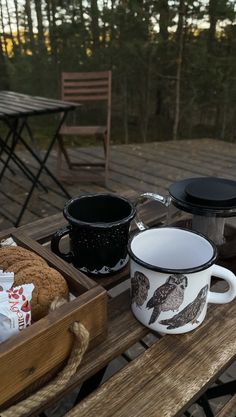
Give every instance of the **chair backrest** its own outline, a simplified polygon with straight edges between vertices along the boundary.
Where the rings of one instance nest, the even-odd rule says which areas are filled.
[[[62,72],[62,100],[76,102],[82,102],[107,101],[109,108],[111,104],[111,81],[112,75],[111,71],[104,71],[102,72]]]

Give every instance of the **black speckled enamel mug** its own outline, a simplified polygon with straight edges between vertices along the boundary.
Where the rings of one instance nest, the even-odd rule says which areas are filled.
[[[72,199],[67,202],[64,207],[63,214],[68,221],[69,225],[57,231],[53,236],[51,242],[51,248],[53,252],[65,260],[72,263],[80,270],[88,274],[105,276],[116,272],[123,268],[127,263],[129,259],[127,248],[130,224],[136,213],[135,206],[125,198],[112,194],[92,194],[90,195],[83,195]],[[70,253],[62,253],[59,248],[60,239],[69,233],[70,241]]]

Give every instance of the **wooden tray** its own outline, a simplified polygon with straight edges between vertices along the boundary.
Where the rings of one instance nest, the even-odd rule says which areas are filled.
[[[106,337],[107,327],[107,298],[106,291],[89,278],[59,258],[42,246],[16,229],[12,229],[9,234],[0,233],[0,239],[12,237],[18,245],[33,251],[45,259],[49,265],[59,271],[67,281],[70,291],[76,298],[57,309],[21,332],[0,344],[0,379],[1,383],[0,398],[0,407],[3,408],[13,402],[20,399],[23,391],[28,393],[44,384],[64,365],[72,347],[73,337],[69,329],[70,325],[75,321],[79,321],[83,323],[91,334],[89,348],[99,343]]]

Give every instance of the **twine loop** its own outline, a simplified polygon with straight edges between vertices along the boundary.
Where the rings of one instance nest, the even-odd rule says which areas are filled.
[[[30,412],[55,396],[58,392],[64,388],[70,379],[75,373],[80,364],[89,342],[89,332],[83,324],[79,322],[74,322],[70,327],[70,331],[73,333],[75,338],[71,353],[66,366],[64,368],[51,382],[26,399],[12,406],[6,410],[0,413],[0,417],[20,417]],[[52,303],[50,310],[54,310],[68,301],[56,298]]]

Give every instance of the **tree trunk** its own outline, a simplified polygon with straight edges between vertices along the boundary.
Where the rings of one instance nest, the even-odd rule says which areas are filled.
[[[123,116],[124,130],[125,144],[128,144],[129,142],[128,122],[128,100],[127,81],[127,76],[128,75],[124,74],[123,85]]]
[[[71,16],[71,22],[73,27],[77,26],[76,25],[76,9],[75,5],[76,1],[75,0],[71,0],[72,11]]]
[[[79,0],[79,4],[80,18],[80,23],[83,30],[84,31],[86,31],[85,22],[84,15],[83,0]]]
[[[5,90],[9,89],[9,82],[7,74],[6,64],[5,60],[5,56],[4,54],[2,44],[0,39],[0,66],[1,70],[0,75],[0,89]]]
[[[4,45],[4,51],[7,57],[8,57],[7,39],[7,38],[5,30],[4,18],[3,13],[3,8],[1,0],[0,2],[0,16],[1,22],[0,20],[1,25],[1,29],[2,37]],[[1,47],[3,51],[2,43],[1,46]]]
[[[102,47],[106,47],[107,39],[107,35],[106,37],[107,32],[106,21],[103,17],[102,31]],[[104,10],[108,8],[107,0],[103,0],[103,15],[104,17]]]
[[[37,20],[38,36],[38,42],[40,54],[46,52],[45,40],[44,35],[43,21],[42,12],[42,5],[41,0],[34,0],[36,13]]]
[[[160,40],[158,48],[158,72],[161,74],[166,74],[169,63],[168,58],[168,42],[169,34],[168,30],[169,18],[169,7],[168,0],[160,0],[158,4],[158,10],[160,14],[159,22],[160,30]],[[169,114],[168,91],[168,80],[163,77],[158,80],[158,84],[156,90],[156,96],[155,115],[157,116],[161,115],[165,120]]]
[[[51,15],[50,0],[46,0],[46,11],[48,23],[49,40],[51,52],[51,54],[53,53],[53,49],[52,34],[52,28],[51,19]]]
[[[25,29],[27,30],[28,29],[29,37],[29,43],[32,54],[35,55],[35,42],[33,30],[33,24],[31,12],[31,2],[30,0],[26,0],[25,3],[25,11],[27,18],[27,24],[28,28]]]
[[[21,17],[22,21],[22,25],[24,29],[23,38],[24,36],[24,42],[22,42],[22,47],[24,55],[27,55],[28,51],[28,47],[27,30],[28,23],[27,25],[27,18],[26,13],[23,13],[23,17]],[[17,1],[19,0],[15,0]]]
[[[15,12],[16,23],[17,33],[17,38],[18,46],[21,52],[22,49],[22,46],[20,34],[20,29],[19,18],[18,1],[19,0],[14,0]]]
[[[208,52],[212,52],[214,48],[215,40],[216,28],[217,20],[216,11],[218,3],[218,0],[209,0],[209,9],[208,7],[209,13],[209,18],[210,26],[208,32]]]
[[[12,44],[12,48],[15,54],[16,50],[16,46],[14,37],[12,29],[11,14],[9,9],[8,0],[5,1],[7,2],[5,2],[7,14],[8,20],[9,33]]]
[[[152,57],[152,50],[150,50],[147,60],[148,60],[146,73],[146,77],[144,89],[143,106],[143,111],[141,115],[141,130],[143,142],[147,142],[148,127],[149,123],[150,103],[151,80]]]
[[[94,52],[98,49],[99,45],[99,22],[98,24],[99,12],[97,2],[97,0],[91,0],[90,10],[91,22],[91,30],[93,46],[93,50]]]
[[[58,60],[57,54],[57,50],[56,31],[56,24],[55,15],[56,11],[55,4],[55,0],[46,0],[46,6],[47,16],[49,28],[49,35],[51,51],[51,55],[53,56],[55,64],[57,64]]]
[[[83,54],[83,59],[85,63],[87,59],[87,34],[86,25],[85,21],[84,14],[83,0],[78,0],[79,7],[80,25],[80,31],[82,39],[82,44],[80,45],[81,49],[81,53]]]
[[[112,44],[112,43],[115,39],[114,20],[115,22],[114,12],[115,0],[111,0],[111,7],[110,11],[111,15],[110,26],[110,44]]]
[[[180,99],[181,79],[182,63],[183,55],[184,33],[184,27],[185,5],[185,0],[180,0],[179,3],[179,18],[177,31],[178,45],[177,67],[176,76],[176,87],[175,110],[174,118],[173,133],[173,140],[177,140],[178,136],[178,131],[180,115]]]
[[[168,40],[169,34],[168,30],[169,18],[169,9],[168,0],[160,0],[159,3],[160,18],[159,20],[160,32],[160,36],[162,40],[162,41],[166,42]]]
[[[223,94],[222,103],[222,119],[221,126],[220,139],[225,140],[225,136],[227,128],[227,126],[228,116],[230,112],[229,105],[229,97],[230,75],[231,70],[232,72],[231,63],[231,59],[230,59],[232,52],[232,42],[231,38],[228,38],[228,44],[226,49],[227,53],[225,63],[223,82]]]

